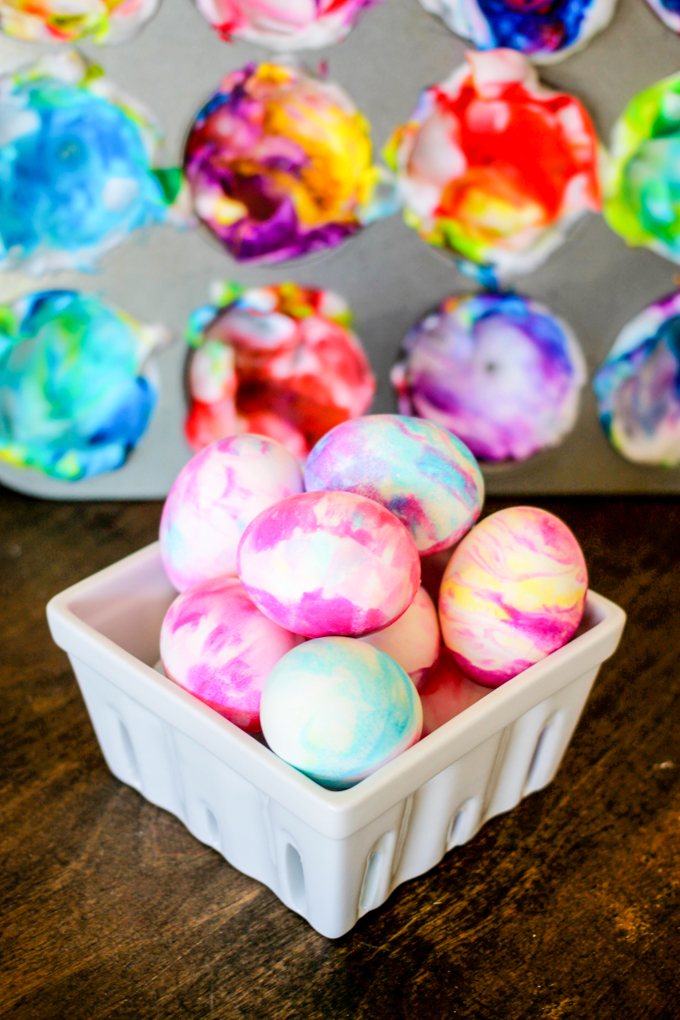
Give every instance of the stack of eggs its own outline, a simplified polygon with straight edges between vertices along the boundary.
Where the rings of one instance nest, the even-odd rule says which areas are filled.
[[[160,530],[161,552],[168,576],[180,593],[167,612],[161,631],[161,658],[167,676],[242,729],[262,734],[273,752],[322,785],[339,790],[360,781],[487,692],[552,652],[571,638],[581,620],[587,589],[586,567],[578,543],[563,522],[543,510],[521,507],[500,511],[473,527],[483,508],[483,479],[475,458],[461,441],[431,422],[395,415],[375,415],[347,421],[328,432],[313,448],[302,473],[297,460],[278,441],[252,434],[221,439],[196,455],[180,473],[165,503]],[[421,582],[421,558],[453,549],[439,592],[439,614]]]

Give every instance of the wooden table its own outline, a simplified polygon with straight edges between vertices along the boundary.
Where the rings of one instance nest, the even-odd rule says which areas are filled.
[[[593,588],[622,605],[630,617],[621,648],[604,666],[562,767],[552,785],[486,826],[473,841],[451,853],[430,874],[401,886],[381,909],[363,918],[353,931],[335,943],[322,938],[266,889],[232,869],[217,853],[200,844],[174,819],[113,778],[104,763],[66,657],[50,640],[43,609],[51,595],[155,539],[160,504],[49,504],[0,490],[0,675],[3,690],[0,817],[0,1016],[5,1020],[145,1020],[220,1018],[227,1020],[354,1020],[411,1019],[650,1020],[680,1015],[680,501],[660,498],[533,500],[564,518],[584,546]]]

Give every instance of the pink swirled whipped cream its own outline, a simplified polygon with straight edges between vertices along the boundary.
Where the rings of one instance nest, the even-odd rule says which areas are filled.
[[[364,10],[377,4],[382,0],[197,0],[198,9],[224,40],[238,39],[262,45],[273,51],[286,51],[317,48],[331,45],[344,39],[354,26]]]
[[[189,363],[188,382],[191,404],[185,427],[187,441],[196,451],[224,436],[247,432],[265,435],[280,442],[301,461],[320,438],[337,425],[366,412],[375,394],[375,382],[362,344],[351,328],[351,310],[339,295],[324,289],[305,288],[290,282],[267,287],[246,288],[230,282],[213,288],[213,303],[197,309],[190,318],[187,339],[193,350]]]

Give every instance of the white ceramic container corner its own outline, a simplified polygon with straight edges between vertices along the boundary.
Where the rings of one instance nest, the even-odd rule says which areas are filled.
[[[301,914],[319,933],[334,939],[349,931],[364,913],[381,905],[398,885],[433,868],[450,849],[469,840],[488,819],[515,806],[523,797],[552,781],[602,662],[616,650],[626,619],[622,609],[591,591],[582,625],[573,641],[476,703],[354,788],[338,792],[324,789],[276,757],[267,747],[243,732],[154,670],[158,658],[161,621],[176,593],[166,577],[156,543],[56,595],[46,609],[54,641],[68,653],[110,771],[155,804],[177,815],[197,838],[220,852],[234,867],[267,885],[287,906]]]

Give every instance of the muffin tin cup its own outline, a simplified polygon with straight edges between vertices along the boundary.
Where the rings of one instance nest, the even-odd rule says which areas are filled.
[[[625,612],[608,600],[590,591],[582,624],[571,642],[477,702],[355,787],[338,793],[321,787],[153,669],[158,659],[161,622],[176,593],[164,572],[156,543],[62,592],[50,601],[46,612],[54,640],[69,656],[107,763],[114,774],[153,803],[179,817],[195,837],[221,853],[235,868],[267,885],[289,908],[299,913],[322,935],[335,939],[350,930],[361,916],[381,905],[398,885],[433,868],[449,850],[470,840],[487,820],[516,806],[523,797],[549,784],[558,768],[601,663],[615,652],[625,623]]]

